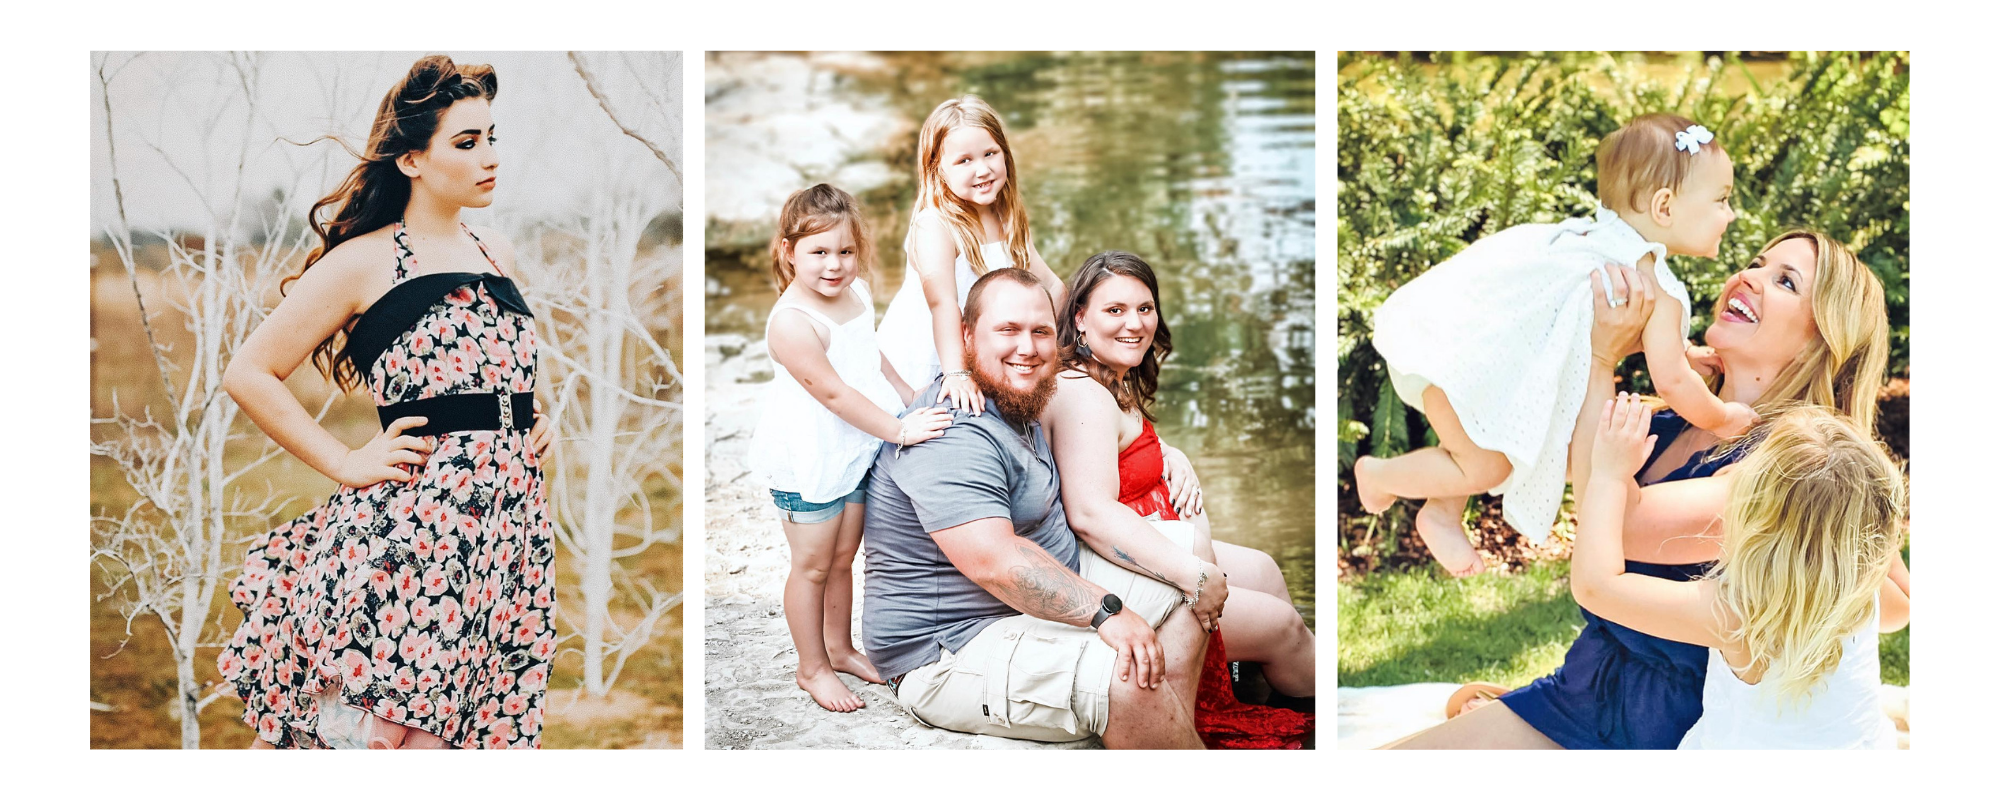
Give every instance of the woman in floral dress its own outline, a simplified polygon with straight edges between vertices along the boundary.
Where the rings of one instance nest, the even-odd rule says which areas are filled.
[[[230,595],[246,616],[217,663],[258,736],[253,747],[486,748],[538,746],[551,658],[555,652],[553,554],[540,463],[554,432],[533,404],[537,344],[529,309],[508,275],[514,256],[506,241],[458,221],[462,208],[490,206],[498,172],[490,104],[498,89],[492,68],[431,55],[417,62],[381,102],[361,164],[308,215],[322,241],[281,302],[239,350],[224,376],[224,387],[257,425],[296,457],[342,484],[329,502],[255,540]],[[385,429],[360,449],[350,449],[317,423],[282,381],[308,358],[342,390],[368,387]]]

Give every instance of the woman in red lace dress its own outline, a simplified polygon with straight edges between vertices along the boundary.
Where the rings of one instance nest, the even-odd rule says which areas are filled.
[[[1171,339],[1159,309],[1158,283],[1149,265],[1130,253],[1111,251],[1094,255],[1069,279],[1066,305],[1057,319],[1065,369],[1043,420],[1062,475],[1064,510],[1082,540],[1106,558],[1180,588],[1211,635],[1197,699],[1196,726],[1210,748],[1298,748],[1314,728],[1311,713],[1241,703],[1235,697],[1227,663],[1232,659],[1260,663],[1274,691],[1294,697],[1314,697],[1315,637],[1292,605],[1283,578],[1268,555],[1253,549],[1212,541],[1185,456],[1164,446],[1154,431],[1150,411],[1157,389],[1161,361],[1171,352]],[[1185,521],[1193,541],[1191,551],[1162,532],[1172,521]],[[1177,498],[1166,477],[1174,471],[1187,480]],[[1222,619],[1228,619],[1226,653]]]

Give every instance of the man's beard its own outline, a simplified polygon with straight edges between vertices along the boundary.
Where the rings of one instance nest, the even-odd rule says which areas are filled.
[[[1047,373],[1031,389],[1023,391],[1013,389],[1005,381],[988,375],[975,363],[974,354],[969,351],[964,355],[965,367],[970,373],[976,387],[988,396],[997,410],[1008,420],[1019,425],[1027,425],[1037,420],[1056,390],[1056,371],[1048,368],[1046,361],[1043,366]]]

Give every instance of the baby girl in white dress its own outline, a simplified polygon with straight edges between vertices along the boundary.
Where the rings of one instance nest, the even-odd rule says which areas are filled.
[[[1659,297],[1641,338],[1648,372],[1661,399],[1692,424],[1726,438],[1739,435],[1757,421],[1752,408],[1716,398],[1688,352],[1690,296],[1666,264],[1666,255],[1716,256],[1721,237],[1736,215],[1729,203],[1733,182],[1732,163],[1708,130],[1678,115],[1650,114],[1632,120],[1605,138],[1596,153],[1600,208],[1595,218],[1515,226],[1483,239],[1396,290],[1375,312],[1373,342],[1402,401],[1425,412],[1439,443],[1388,459],[1361,457],[1355,465],[1356,489],[1365,511],[1378,514],[1400,498],[1425,498],[1415,528],[1446,571],[1459,578],[1484,571],[1484,562],[1466,535],[1461,515],[1470,494],[1489,492],[1502,495],[1504,520],[1536,543],[1546,538],[1561,502],[1569,441],[1587,388],[1593,308],[1592,276],[1611,262],[1635,267]],[[1732,303],[1728,312],[1753,320],[1754,309]]]

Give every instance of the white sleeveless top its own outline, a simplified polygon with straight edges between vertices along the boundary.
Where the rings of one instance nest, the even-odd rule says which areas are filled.
[[[882,350],[905,383],[920,393],[942,373],[928,304],[925,297],[921,278],[912,258],[906,258],[906,268],[902,284],[885,311],[880,328]],[[968,292],[979,277],[964,253],[959,253],[954,264],[958,306],[962,313]],[[986,242],[981,247],[981,253],[989,270],[1013,266],[1005,242]],[[910,237],[905,237],[905,252],[909,251]],[[921,214],[936,214],[928,209]]]
[[[761,416],[750,447],[750,467],[776,490],[798,493],[808,503],[832,502],[854,491],[865,475],[882,441],[840,419],[811,395],[773,358],[773,377],[765,391]],[[846,323],[836,323],[822,313],[794,304],[780,303],[773,308],[772,316],[787,308],[802,312],[828,328],[827,358],[841,380],[892,416],[903,409],[900,399],[882,372],[874,327],[874,308],[864,282],[856,281],[851,285],[864,310]]]
[[[1632,266],[1648,252],[1654,255],[1654,273],[1662,289],[1682,305],[1682,337],[1688,333],[1690,300],[1684,284],[1667,268],[1665,247],[1648,241],[1610,210],[1601,207],[1594,219],[1576,218],[1556,224],[1521,224],[1482,239],[1395,290],[1375,312],[1372,344],[1384,360],[1395,389],[1404,403],[1421,411],[1423,389],[1434,384],[1443,390],[1476,446],[1507,455],[1513,471],[1491,494],[1502,495],[1504,520],[1538,544],[1547,538],[1562,498],[1569,440],[1587,389],[1593,305],[1590,276],[1611,262]]]
[[[1680,749],[1897,749],[1898,732],[1880,704],[1879,617],[1872,617],[1865,629],[1842,640],[1842,657],[1837,667],[1803,700],[1783,704],[1769,684],[1748,685],[1738,677],[1718,650],[1711,649],[1703,695],[1703,715],[1681,740]]]

